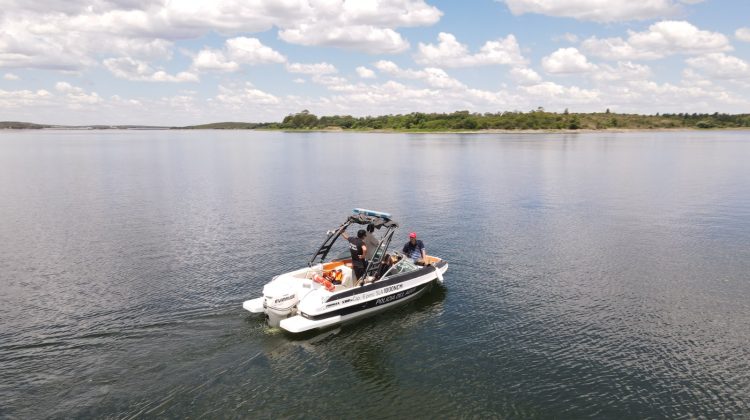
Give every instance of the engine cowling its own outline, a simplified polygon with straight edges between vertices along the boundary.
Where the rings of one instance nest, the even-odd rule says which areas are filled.
[[[265,310],[269,326],[274,327],[278,327],[281,320],[287,318],[292,315],[299,301],[294,288],[289,285],[278,282],[273,282],[264,286],[263,293]]]

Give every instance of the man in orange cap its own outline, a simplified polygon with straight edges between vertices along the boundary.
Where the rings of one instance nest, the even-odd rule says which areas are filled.
[[[426,257],[426,251],[424,245],[422,241],[417,239],[417,236],[415,232],[411,232],[409,235],[409,240],[404,246],[402,251],[406,256],[411,258],[413,261],[419,265],[425,265]]]

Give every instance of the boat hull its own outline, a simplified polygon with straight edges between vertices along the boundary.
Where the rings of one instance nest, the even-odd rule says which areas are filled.
[[[312,307],[301,301],[298,307],[299,314],[280,321],[280,328],[293,333],[298,333],[345,323],[361,318],[369,316],[414,299],[429,291],[435,282],[442,282],[442,275],[448,268],[447,262],[441,261],[437,264],[428,266],[414,272],[408,273],[358,288],[354,288],[331,296],[321,307]]]
[[[369,316],[415,299],[429,291],[434,283],[443,283],[443,274],[448,268],[447,261],[436,259],[434,263],[416,270],[400,273],[363,286],[343,289],[332,293],[309,280],[298,280],[288,273],[279,277],[264,287],[264,296],[243,302],[243,308],[252,313],[265,313],[270,326],[279,327],[291,333],[299,333],[346,323]],[[288,298],[274,299],[275,293],[279,293],[283,296],[298,297],[300,300],[288,300]],[[294,295],[287,292],[298,282],[298,291]],[[279,309],[277,303],[293,305]],[[303,274],[302,279],[308,275],[303,270],[296,274]]]
[[[413,300],[429,292],[436,279],[428,283],[396,294],[387,296],[383,298],[369,301],[362,306],[350,312],[340,312],[319,316],[314,319],[309,318],[302,315],[298,315],[285,319],[280,322],[280,327],[285,330],[292,333],[300,333],[317,329],[322,329],[337,325],[344,324],[383,312],[395,306],[401,305]]]

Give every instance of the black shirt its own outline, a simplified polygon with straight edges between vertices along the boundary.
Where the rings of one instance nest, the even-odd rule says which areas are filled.
[[[352,237],[348,239],[350,252],[351,254],[353,267],[354,266],[365,268],[365,260],[359,256],[364,257],[364,249],[363,251],[364,241],[361,239]]]

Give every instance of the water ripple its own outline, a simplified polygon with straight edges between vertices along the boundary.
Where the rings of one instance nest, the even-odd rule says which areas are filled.
[[[645,133],[494,136],[220,132],[46,132],[0,135],[0,286],[0,401],[0,416],[15,418],[60,417],[134,418],[148,417],[231,418],[543,418],[745,418],[750,412],[750,180],[741,157],[749,154],[746,132],[711,133],[710,142],[691,133]],[[415,301],[368,319],[318,334],[291,337],[240,309],[243,300],[257,296],[270,277],[305,264],[326,231],[353,207],[384,208],[396,214],[403,228],[394,244],[405,242],[404,232],[417,231],[430,252],[450,261],[445,284]],[[373,159],[372,152],[386,153],[389,158]]]

